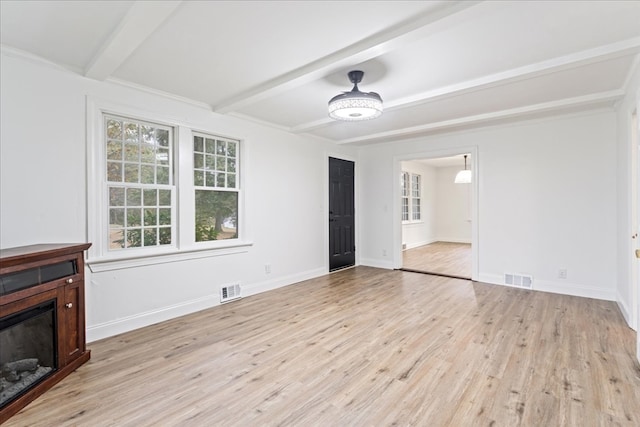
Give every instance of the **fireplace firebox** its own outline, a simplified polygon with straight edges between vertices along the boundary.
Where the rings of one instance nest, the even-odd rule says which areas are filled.
[[[55,325],[55,301],[49,301],[10,316],[0,319],[0,407],[4,406],[27,390],[33,385],[45,378],[57,368]]]
[[[84,252],[91,244],[46,244],[0,250],[0,424],[90,359],[90,351],[86,349],[85,338],[84,299]]]

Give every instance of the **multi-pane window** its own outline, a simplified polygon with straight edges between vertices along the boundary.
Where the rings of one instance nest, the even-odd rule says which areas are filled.
[[[410,174],[406,172],[402,172],[401,177],[401,211],[402,221],[409,221],[409,190]]]
[[[417,174],[413,174],[408,172],[401,172],[401,217],[403,222],[416,221],[421,221],[421,176]]]
[[[411,200],[412,220],[417,221],[421,220],[421,203],[421,179],[420,175],[411,174]]]
[[[172,216],[173,171],[171,165],[173,154],[173,129],[162,125],[109,115],[105,115],[104,120],[106,159],[106,167],[108,223],[108,250],[172,245],[173,214]]]
[[[91,173],[88,177],[88,238],[95,243],[88,253],[88,261],[103,270],[124,265],[144,265],[160,262],[167,257],[174,259],[188,259],[201,256],[195,253],[213,251],[234,252],[251,243],[242,240],[242,196],[240,172],[241,141],[232,138],[215,136],[215,130],[208,133],[208,124],[200,123],[200,133],[192,128],[192,124],[176,120],[174,116],[152,113],[146,110],[91,98],[87,103],[87,133],[92,143],[86,149]]]
[[[193,134],[193,151],[194,161],[193,176],[195,191],[195,234],[197,242],[238,238],[238,200],[239,192],[238,165],[239,141],[203,134]]]

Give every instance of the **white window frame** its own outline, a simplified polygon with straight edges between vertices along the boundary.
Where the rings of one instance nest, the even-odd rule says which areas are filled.
[[[111,209],[109,189],[119,187],[125,189],[128,193],[130,189],[140,189],[144,195],[144,190],[153,189],[157,191],[166,190],[171,191],[171,197],[169,201],[169,205],[171,221],[171,233],[170,238],[172,243],[167,245],[152,245],[148,246],[144,245],[144,234],[145,228],[143,212],[147,203],[141,203],[140,207],[141,217],[139,226],[133,228],[140,229],[141,235],[141,247],[146,247],[150,249],[160,246],[175,246],[174,241],[176,234],[176,210],[175,195],[177,187],[175,183],[174,168],[172,167],[175,147],[174,138],[175,128],[156,123],[146,121],[113,115],[105,113],[103,116],[103,127],[105,121],[114,120],[123,122],[134,122],[140,125],[150,125],[160,130],[168,130],[169,136],[167,151],[168,151],[169,178],[168,182],[164,184],[156,182],[151,183],[120,181],[105,181],[103,190],[107,192],[105,196],[107,210]],[[130,228],[125,219],[128,219],[127,211],[130,207],[125,198],[123,209],[123,239],[127,240],[124,232]],[[122,128],[122,151],[123,157],[126,152],[127,143],[124,136],[125,130]],[[107,248],[108,252],[115,251],[128,251],[133,248],[124,248]],[[124,158],[124,162],[121,161],[115,162],[125,166],[131,162]],[[140,167],[147,164],[140,159],[135,164]],[[106,148],[104,132],[102,138],[102,150]],[[154,169],[163,166],[156,161],[154,163]],[[111,229],[108,222],[105,227],[109,235]],[[161,227],[157,224],[154,228],[159,232]],[[108,163],[109,161],[106,155],[103,159]],[[155,239],[160,240],[160,232]],[[160,208],[156,200],[155,207]],[[126,175],[124,168],[121,173]],[[158,213],[158,220],[161,215]],[[106,246],[110,246],[109,241]],[[135,251],[140,250],[136,247]],[[105,169],[105,174],[108,174]]]
[[[402,171],[401,174],[400,185],[401,189],[400,194],[401,192],[401,218],[403,223],[409,223],[411,217],[410,194],[410,188],[411,176],[409,172]]]
[[[195,157],[196,150],[194,146],[195,138],[199,137],[203,139],[203,145],[208,140],[223,141],[227,144],[233,142],[236,146],[236,152],[233,158],[235,162],[235,171],[231,172],[225,169],[225,185],[221,187],[217,182],[215,186],[203,185],[196,185],[194,176],[196,171],[195,164],[191,169],[191,176],[193,181],[194,197],[195,202],[195,191],[233,192],[238,194],[238,211],[240,206],[240,196],[241,192],[240,183],[241,168],[240,149],[241,144],[239,140],[220,136],[209,133],[193,131],[191,136],[192,158]],[[228,186],[228,179],[232,173],[235,177],[235,183],[233,187]],[[196,239],[196,244],[200,245],[205,244],[209,244],[217,240],[197,241]],[[239,212],[236,227],[236,234],[240,236]],[[206,162],[206,158],[209,154],[202,152],[204,157],[202,162]],[[228,241],[239,240],[237,239],[223,239]],[[218,154],[214,154],[214,158],[218,159]],[[194,228],[195,226],[195,215],[194,217]],[[225,155],[224,158],[230,158]],[[197,238],[194,235],[194,240]]]
[[[400,205],[401,209],[400,216],[403,224],[423,223],[422,218],[423,205],[422,207],[422,182],[421,175],[405,171],[401,171],[400,187],[401,201]],[[414,207],[416,203],[417,199],[420,206],[419,218],[414,218]],[[414,189],[414,182],[417,182],[417,187],[418,196],[415,196]],[[405,220],[405,210],[404,212],[405,205],[407,210]]]
[[[238,162],[245,158],[242,138],[225,136],[201,123],[196,124],[176,119],[165,114],[88,96],[87,105],[87,236],[92,245],[87,254],[87,265],[94,271],[102,271],[183,260],[246,252],[252,243],[246,236],[243,169],[238,163],[237,183],[238,191],[238,239],[233,239],[195,242],[195,188],[193,180],[193,133],[201,133],[238,141]],[[163,125],[173,128],[173,149],[174,191],[172,191],[172,218],[174,222],[171,245],[113,250],[108,250],[107,230],[109,226],[106,172],[106,151],[104,147],[104,115],[110,115]]]
[[[413,222],[422,222],[422,184],[421,175],[417,174],[411,174],[410,185],[411,192],[410,197],[410,220]],[[416,205],[418,209],[416,213]]]

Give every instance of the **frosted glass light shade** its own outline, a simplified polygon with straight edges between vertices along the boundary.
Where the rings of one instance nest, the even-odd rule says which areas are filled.
[[[472,178],[471,170],[462,170],[457,173],[457,174],[454,181],[456,183],[471,183],[471,176]]]
[[[369,96],[371,94],[359,92],[357,97],[350,92],[343,95],[340,95],[331,100],[328,107],[330,117],[337,120],[353,121],[374,119],[382,115],[383,105],[379,96]]]
[[[349,80],[354,84],[352,91],[342,93],[333,97],[328,104],[328,112],[330,117],[335,120],[350,121],[357,121],[374,119],[380,116],[383,110],[383,104],[381,96],[375,92],[362,92],[358,89],[358,85],[362,80],[364,72],[359,70],[353,70],[348,73]]]

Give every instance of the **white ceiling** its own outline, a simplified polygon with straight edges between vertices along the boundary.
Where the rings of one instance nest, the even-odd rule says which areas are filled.
[[[640,55],[640,1],[259,1],[0,1],[0,40],[4,53],[41,57],[90,78],[112,81],[197,102],[218,113],[244,117],[294,132],[310,134],[344,144],[362,145],[415,137],[425,134],[517,118],[597,108],[612,108],[624,93],[626,82]],[[360,90],[379,92],[385,103],[385,112],[380,119],[357,123],[332,121],[327,114],[327,101],[339,92],[352,89],[346,74],[355,68],[366,72]]]

